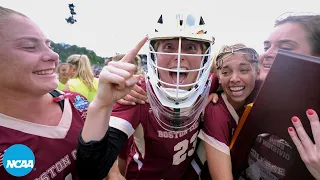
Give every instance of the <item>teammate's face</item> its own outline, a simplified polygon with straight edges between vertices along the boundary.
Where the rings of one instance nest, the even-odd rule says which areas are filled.
[[[59,71],[58,74],[59,72],[59,77],[64,78],[68,78],[68,67],[70,67],[66,64],[62,65],[61,66],[59,69]]]
[[[232,104],[244,103],[247,97],[250,95],[254,88],[255,84],[255,80],[257,79],[258,73],[252,63],[245,59],[245,57],[240,53],[235,53],[224,58],[222,68],[218,71],[219,81],[222,87],[228,98],[228,101]]]
[[[261,75],[266,75],[269,71],[276,55],[277,51],[280,49],[288,50],[299,53],[304,54],[311,54],[311,47],[308,40],[308,35],[301,25],[297,23],[291,23],[289,22],[276,26],[273,31],[269,38],[264,43],[264,48],[265,52],[260,56],[262,56],[261,67],[260,66]]]
[[[202,57],[200,56],[196,56],[180,55],[180,70],[188,70],[199,69]],[[171,69],[177,69],[178,65],[178,55],[173,55],[157,54],[158,62],[158,66],[161,67]],[[186,40],[182,40],[181,45],[181,53],[186,54],[202,54],[202,48],[200,43],[193,41]],[[179,40],[163,40],[162,42],[161,40],[157,49],[158,52],[171,53],[178,53],[179,45]],[[189,84],[195,82],[198,74],[198,70],[194,72],[180,72],[179,79],[179,84]],[[161,80],[167,83],[173,84],[177,84],[178,79],[176,72],[170,72],[163,70],[159,69],[159,74]],[[163,85],[169,87],[169,86]]]
[[[6,25],[0,28],[0,68],[1,76],[0,80],[1,86],[14,91],[26,91],[31,90],[33,93],[38,92],[46,93],[51,90],[55,89],[57,86],[57,82],[55,73],[59,57],[57,53],[53,52],[50,47],[50,41],[45,36],[37,25],[27,18],[15,15],[1,20]]]

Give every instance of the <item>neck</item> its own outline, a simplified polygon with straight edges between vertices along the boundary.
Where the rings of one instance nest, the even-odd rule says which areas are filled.
[[[230,97],[229,99],[228,95],[227,98],[229,102],[236,111],[242,110],[240,109],[243,108],[245,105],[245,101],[239,102],[232,101]]]
[[[60,78],[59,76],[59,80],[62,84],[66,84],[68,80],[68,78]]]
[[[23,119],[23,120],[32,122],[37,119],[43,115],[44,110],[50,108],[50,104],[53,104],[52,97],[49,93],[44,94],[39,96],[40,95],[32,95],[32,94],[20,91],[18,92],[13,90],[7,91],[4,90],[0,88],[0,95],[1,99],[0,108],[0,113],[5,114],[5,115],[19,119]]]

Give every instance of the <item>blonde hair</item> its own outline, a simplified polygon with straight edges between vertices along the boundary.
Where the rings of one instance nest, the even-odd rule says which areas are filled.
[[[140,74],[142,73],[141,64],[141,58],[137,55],[133,60],[131,63],[135,65],[137,68],[136,72],[134,73],[136,74]],[[117,54],[116,56],[112,57],[112,61],[119,61],[126,55],[124,54]]]
[[[216,57],[218,56],[214,55],[212,57],[211,68],[210,72],[212,73],[216,73],[217,72],[216,63]]]
[[[78,78],[87,86],[90,91],[95,90],[93,83],[94,75],[91,69],[91,66],[89,58],[85,55],[84,55],[75,54],[68,57],[66,62],[71,66],[75,68],[76,69],[76,73],[75,74],[72,78]]]

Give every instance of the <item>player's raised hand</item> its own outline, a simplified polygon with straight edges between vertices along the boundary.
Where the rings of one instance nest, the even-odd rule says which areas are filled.
[[[310,173],[317,179],[320,179],[320,126],[319,117],[317,113],[313,110],[309,109],[306,113],[311,125],[312,132],[315,143],[313,143],[307,133],[306,133],[304,128],[299,118],[298,117],[294,117],[292,118],[292,122],[294,126],[294,128],[290,127],[288,128],[289,136],[290,134],[292,140],[296,146],[302,160],[305,164]]]
[[[142,47],[148,39],[148,37],[144,37],[136,46],[136,47],[123,57],[120,61],[116,62],[112,61],[108,63],[108,65],[103,68],[100,74],[99,79],[99,84],[97,94],[94,100],[95,103],[99,103],[99,106],[112,106],[115,102],[123,97],[130,92],[130,91],[139,80],[139,75],[133,75],[137,67],[130,62],[134,59]]]

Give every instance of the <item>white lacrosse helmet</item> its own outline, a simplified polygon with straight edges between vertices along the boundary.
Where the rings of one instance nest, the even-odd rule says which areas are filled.
[[[153,33],[149,34],[149,52],[147,55],[147,86],[148,96],[153,112],[162,125],[164,125],[167,130],[177,129],[184,130],[192,125],[198,118],[204,106],[203,101],[204,103],[209,92],[211,82],[209,76],[211,68],[212,54],[211,50],[215,40],[213,36],[208,35],[205,27],[205,23],[202,16],[185,13],[177,13],[179,14],[167,15],[161,15],[158,21]],[[202,54],[182,54],[182,41],[184,40],[196,41],[202,44]],[[157,51],[157,42],[163,40],[176,40],[180,43],[177,52],[171,53]],[[201,57],[200,67],[196,69],[186,69],[180,66],[181,62],[181,56],[196,56]],[[177,67],[173,69],[158,66],[158,55],[169,55],[177,57]],[[159,70],[163,71],[167,71],[172,74],[176,75],[176,82],[172,83],[165,82],[160,79]],[[189,72],[196,72],[197,74],[196,80],[192,83],[186,84],[180,81],[179,77],[187,77]],[[164,123],[163,119],[167,119]]]

